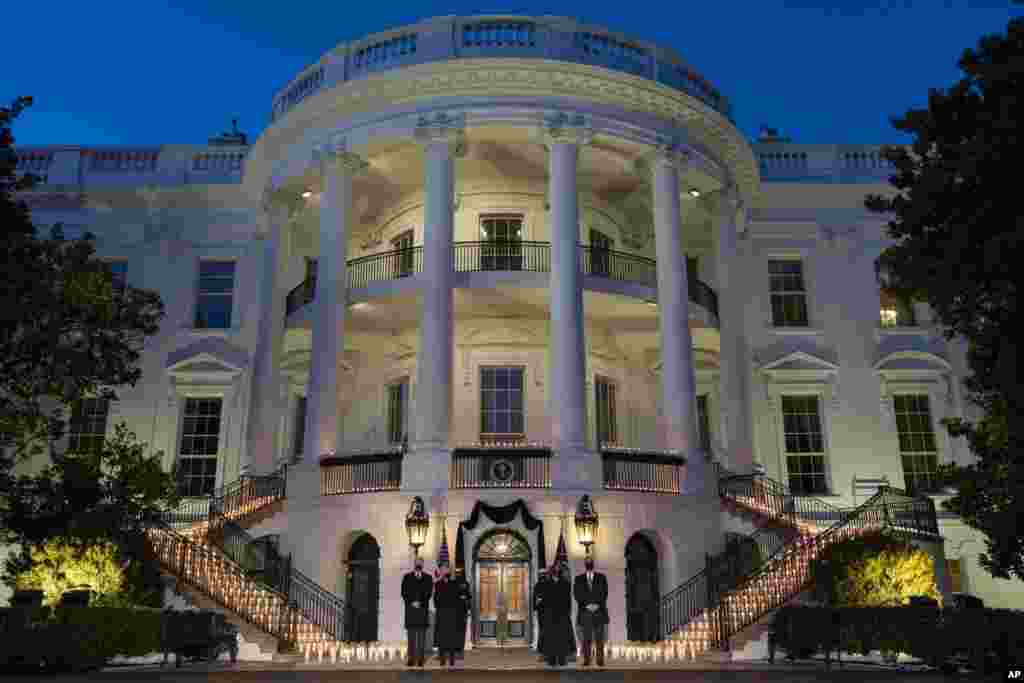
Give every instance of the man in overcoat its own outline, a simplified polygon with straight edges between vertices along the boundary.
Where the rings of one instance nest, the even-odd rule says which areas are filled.
[[[463,640],[458,631],[458,613],[462,611],[462,605],[457,584],[450,577],[450,569],[448,564],[442,564],[440,568],[440,577],[434,587],[434,599],[436,618],[435,630],[441,665],[454,666],[455,662],[455,653]]]
[[[430,576],[423,571],[423,560],[417,556],[414,567],[414,571],[404,574],[402,582],[401,593],[405,606],[405,624],[408,634],[408,647],[407,666],[414,666],[425,667],[425,649],[426,631],[429,624],[429,604],[433,591],[433,582]]]
[[[544,591],[544,606],[542,611],[544,615],[544,652],[548,666],[565,666],[573,643],[572,632],[571,609],[572,603],[571,586],[567,575],[558,571],[557,567],[552,567],[552,578]]]
[[[573,592],[577,605],[577,623],[580,628],[582,641],[583,667],[590,666],[592,654],[596,654],[596,662],[599,667],[604,667],[604,649],[609,618],[607,608],[608,585],[606,575],[594,571],[594,563],[592,557],[585,560],[585,572],[575,578]]]

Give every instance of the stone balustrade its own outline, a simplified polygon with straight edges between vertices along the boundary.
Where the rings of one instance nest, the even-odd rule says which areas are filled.
[[[436,18],[368,36],[350,43],[338,45],[312,66],[306,68],[273,96],[271,120],[275,122],[306,98],[327,86],[358,79],[377,72],[419,64],[463,58],[492,58],[509,57],[543,59],[588,64],[639,76],[685,92],[732,120],[731,104],[714,86],[670,50],[596,26],[584,24],[565,17],[478,16]]]
[[[147,185],[168,186],[240,183],[248,150],[248,146],[224,147],[201,145],[164,145],[150,148],[61,146],[23,147],[17,149],[16,173],[20,176],[29,173],[39,176],[41,185],[86,187],[90,185],[136,187]],[[766,142],[754,142],[752,146],[764,182],[857,183],[886,183],[896,169],[881,156],[881,145],[818,145]],[[531,40],[531,30],[510,24],[502,44],[517,49]],[[473,44],[499,41],[497,30],[492,34],[475,24],[467,26]],[[697,77],[691,73],[684,78]]]

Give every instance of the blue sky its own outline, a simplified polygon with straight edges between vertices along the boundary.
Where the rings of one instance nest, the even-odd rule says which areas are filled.
[[[6,63],[0,83],[0,101],[9,102],[15,95],[33,95],[36,103],[15,126],[16,144],[124,144],[199,143],[228,128],[234,115],[252,139],[267,125],[272,94],[296,73],[338,43],[435,15],[495,13],[571,16],[674,48],[732,100],[738,127],[754,138],[761,125],[769,125],[803,143],[895,143],[908,141],[891,127],[889,117],[926,103],[928,87],[946,87],[958,79],[957,58],[984,33],[1004,32],[1008,20],[1024,11],[1007,0],[689,0],[614,2],[599,0],[514,4],[484,8],[473,2],[287,2],[246,3],[223,0],[180,0],[176,2],[104,0],[56,2],[16,2],[4,9]]]

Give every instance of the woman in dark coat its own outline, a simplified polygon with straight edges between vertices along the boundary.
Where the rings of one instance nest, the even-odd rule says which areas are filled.
[[[455,665],[455,655],[462,644],[463,638],[459,631],[459,613],[462,608],[459,586],[450,577],[448,565],[441,565],[441,576],[434,588],[434,601],[436,617],[435,629],[441,664],[451,666]]]
[[[544,634],[543,651],[549,666],[566,666],[571,644],[575,640],[571,636],[572,631],[571,610],[572,599],[569,578],[558,571],[557,567],[553,567],[543,596],[544,604],[542,611],[544,620]]]

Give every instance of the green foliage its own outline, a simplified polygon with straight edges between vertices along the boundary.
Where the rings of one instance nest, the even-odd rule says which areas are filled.
[[[895,216],[887,230],[897,244],[885,250],[877,262],[880,279],[898,295],[928,302],[948,339],[957,336],[968,341],[967,358],[971,376],[966,379],[967,399],[980,408],[982,417],[974,423],[953,419],[943,421],[952,437],[965,437],[978,460],[974,466],[945,468],[946,481],[959,491],[943,505],[986,536],[987,553],[981,556],[981,564],[996,578],[1024,577],[1024,528],[1016,522],[1024,516],[1021,425],[1022,406],[1017,325],[1018,264],[1024,259],[1024,223],[1014,193],[1006,189],[1005,179],[1016,176],[1017,161],[1024,152],[1024,138],[1018,130],[1024,107],[1024,17],[1010,20],[1006,34],[982,36],[976,49],[965,49],[958,63],[964,77],[947,89],[930,89],[927,109],[913,109],[892,121],[895,128],[913,135],[912,149],[890,148],[883,153],[897,168],[890,181],[895,191],[887,197],[872,195],[865,202],[869,210]]]
[[[107,542],[85,544],[64,538],[55,538],[34,549],[31,554],[32,564],[29,570],[19,575],[16,579],[18,589],[39,589],[44,591],[44,604],[56,605],[65,591],[86,587],[99,594],[106,595],[120,592],[123,588],[125,562],[121,559],[119,550],[114,544]]]
[[[819,557],[812,561],[811,570],[813,580],[821,598],[834,606],[875,607],[905,605],[913,595],[925,595],[941,600],[935,580],[933,559],[928,553],[886,533],[876,532],[833,543],[823,551]]]
[[[111,268],[96,256],[92,234],[77,240],[65,240],[58,224],[47,238],[39,238],[25,198],[32,198],[37,179],[29,175],[17,179],[12,124],[31,103],[31,98],[18,98],[11,106],[0,108],[0,249],[0,310],[5,311],[0,321],[0,430],[14,442],[8,453],[0,453],[0,491],[4,488],[13,466],[20,460],[47,452],[57,460],[62,454],[54,453],[54,444],[65,433],[65,410],[76,401],[90,395],[116,400],[115,386],[134,385],[141,376],[139,361],[145,337],[156,334],[164,307],[157,293],[132,287],[116,288]]]

